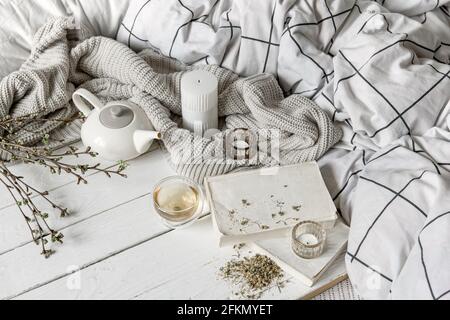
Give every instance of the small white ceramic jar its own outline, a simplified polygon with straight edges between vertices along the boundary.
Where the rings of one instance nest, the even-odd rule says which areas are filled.
[[[184,73],[181,80],[181,97],[182,107],[183,127],[193,132],[198,135],[204,135],[209,129],[218,129],[218,81],[215,75],[207,71],[200,70]]]

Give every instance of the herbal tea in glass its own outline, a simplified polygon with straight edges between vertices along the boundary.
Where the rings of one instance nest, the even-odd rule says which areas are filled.
[[[171,227],[178,227],[186,224],[194,220],[202,210],[202,192],[199,186],[194,182],[189,179],[182,177],[171,177],[161,181],[155,188],[153,194],[153,200],[155,209],[167,225]]]

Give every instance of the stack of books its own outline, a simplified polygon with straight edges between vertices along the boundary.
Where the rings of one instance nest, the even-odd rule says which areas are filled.
[[[321,285],[327,287],[332,283],[336,283],[345,279],[346,275],[342,254],[346,248],[349,229],[343,222],[338,219],[336,208],[328,191],[316,162],[310,162],[297,165],[253,170],[205,179],[205,185],[208,202],[212,213],[214,227],[217,232],[219,246],[233,245],[243,243],[252,243],[257,250],[269,256],[275,261],[288,273],[302,281],[307,286],[313,287],[334,262],[333,277],[327,277],[327,283]],[[297,223],[308,220],[319,222],[327,231],[327,238],[324,252],[320,257],[313,259],[302,259],[291,250],[291,230]]]

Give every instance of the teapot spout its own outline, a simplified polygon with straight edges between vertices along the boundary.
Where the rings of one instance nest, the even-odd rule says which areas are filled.
[[[155,140],[161,140],[162,138],[162,136],[160,132],[154,131],[146,131],[146,133],[151,140],[157,139]]]
[[[136,130],[134,133],[134,144],[136,149],[138,153],[144,153],[148,150],[151,145],[151,144],[154,139],[161,140],[161,133],[156,131],[146,130]]]

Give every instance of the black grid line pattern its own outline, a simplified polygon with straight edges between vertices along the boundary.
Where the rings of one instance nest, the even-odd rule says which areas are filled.
[[[406,40],[404,39],[399,39],[401,40],[397,40],[393,43],[381,49],[374,53],[368,58],[366,62],[362,64],[362,65],[358,70],[360,73],[365,66],[369,65],[370,61],[378,55],[400,43],[404,42]],[[357,72],[355,72],[350,75],[336,80],[336,87],[334,93],[336,94],[340,87],[341,83],[348,80],[352,78],[358,74]]]
[[[400,39],[392,43],[372,54],[367,61],[362,64],[358,69],[359,73],[366,66],[369,65],[370,61],[378,55],[391,48],[393,48],[398,44],[409,43],[415,45],[420,48],[425,49],[431,52],[436,52],[438,51],[440,47],[439,47],[435,49],[426,48],[425,46],[419,44],[414,41],[406,39]],[[336,80],[336,87],[334,91],[335,95],[338,90],[339,90],[340,86],[341,83],[348,80],[352,78],[358,74],[357,72],[355,72],[350,75]],[[441,63],[443,63],[436,58],[434,57],[435,60]],[[429,66],[434,68],[434,66],[430,64],[429,65]],[[441,73],[436,69],[435,68],[436,72]],[[445,45],[442,42],[441,45]],[[414,60],[415,56],[414,54],[413,58]]]
[[[350,8],[335,14],[333,14],[326,0],[323,0],[326,9],[329,15],[315,22],[309,22],[292,24],[290,19],[285,21],[286,26],[281,36],[282,37],[288,34],[290,38],[298,49],[300,53],[304,56],[316,66],[322,73],[322,79],[326,79],[325,80],[327,84],[331,81],[334,70],[326,71],[327,67],[320,64],[315,58],[308,54],[306,52],[297,39],[293,35],[292,30],[304,26],[317,26],[327,21],[330,21],[336,33],[338,27],[337,27],[335,19],[337,17],[347,14],[347,15],[351,13],[357,5],[356,3]],[[314,97],[320,92],[323,86],[318,87],[297,92],[293,93],[303,95],[308,93],[309,96]],[[330,44],[326,45],[329,51],[333,42],[333,37],[331,37]]]
[[[242,27],[237,25],[233,25],[230,15],[233,9],[229,9],[226,14],[227,25],[222,25],[217,28],[220,29],[226,29],[230,31],[230,41],[236,36],[239,36],[240,40],[261,43],[267,45],[265,57],[260,72],[266,72],[270,54],[272,48],[281,46],[278,42],[273,41],[274,33],[274,18],[277,7],[277,2],[274,1],[270,24],[270,30],[267,38],[266,38],[238,33],[235,32],[236,29],[242,30]],[[181,0],[177,0],[178,4],[189,13],[190,18],[179,26],[172,38],[170,48],[168,54],[169,57],[174,58],[173,53],[174,47],[179,36],[180,31],[193,23],[203,23],[209,25],[204,21],[209,15],[202,15],[195,18],[194,11],[190,8]],[[131,39],[133,38],[141,42],[149,43],[149,40],[135,34],[133,30],[138,18],[144,9],[146,7],[150,4],[151,0],[149,0],[141,6],[134,17],[132,26],[128,27],[122,22],[121,26],[128,34],[128,46],[131,46]],[[208,63],[207,58],[210,56],[205,56],[189,63],[196,63],[204,59],[207,64]],[[220,0],[216,0],[210,11],[215,7]],[[219,65],[222,66],[223,60]],[[225,54],[223,58],[225,60]]]
[[[274,18],[277,7],[277,2],[274,2],[273,10],[272,10],[270,26],[270,31],[267,40],[252,36],[245,35],[241,34],[239,39],[246,40],[261,43],[267,45],[267,49],[263,66],[262,67],[262,73],[266,72],[268,62],[270,53],[272,47],[278,47],[281,45],[272,41],[274,25]],[[233,37],[234,33],[233,29],[242,29],[241,26],[235,26],[231,23],[230,16],[231,9],[227,11],[226,17],[227,15],[227,20],[229,24],[228,26],[221,26],[218,28],[230,29],[230,41]]]
[[[391,188],[387,186],[372,179],[367,178],[363,176],[360,176],[360,179],[370,182],[376,185],[389,191],[395,195],[395,197],[398,197],[402,199],[408,203],[412,206],[421,214],[426,218],[429,216],[416,204],[411,200],[410,200],[402,195],[401,192],[405,191],[404,190],[397,192]]]
[[[406,120],[405,120],[404,116],[415,107],[429,94],[439,85],[445,80],[450,79],[450,69],[446,74],[439,72],[442,76],[429,88],[418,98],[415,101],[400,112],[396,106],[379,90],[377,89],[375,85],[366,78],[345,55],[342,50],[338,50],[340,54],[343,58],[355,72],[352,76],[347,77],[345,80],[347,80],[355,75],[357,75],[366,83],[379,95],[381,99],[385,101],[388,106],[396,113],[395,117],[385,125],[379,128],[372,133],[368,138],[374,138],[380,133],[392,126],[396,121],[401,120],[406,129],[406,134],[411,136],[412,131],[410,126]],[[338,82],[337,89],[339,84],[344,79],[340,79]]]
[[[273,36],[274,22],[274,17],[276,12],[277,6],[277,2],[274,2],[274,4],[271,16],[270,29],[269,35],[267,40],[252,36],[247,35],[239,34],[241,40],[251,41],[261,43],[267,45],[267,49],[263,66],[262,67],[262,73],[266,72],[267,66],[269,59],[270,52],[272,47],[279,47],[280,44],[272,41]],[[231,8],[226,13],[227,21],[229,25],[220,26],[219,29],[226,29],[230,30],[230,40],[232,40],[235,34],[233,29],[237,29],[241,30],[242,28],[241,26],[237,26],[232,24],[230,16]]]
[[[378,222],[385,216],[384,224],[389,223],[390,219],[398,221],[392,207],[389,212],[388,210],[396,200],[399,207],[404,207],[411,216],[411,220],[418,224],[424,224],[423,228],[415,232],[412,228],[408,232],[414,237],[418,232],[417,240],[417,244],[414,248],[419,254],[421,260],[409,260],[408,263],[417,263],[414,268],[419,272],[419,264],[421,265],[426,283],[430,292],[430,298],[438,300],[448,296],[450,289],[442,290],[444,283],[433,283],[428,267],[431,265],[436,266],[436,262],[430,257],[427,258],[426,254],[427,250],[434,251],[434,255],[439,254],[439,250],[429,242],[424,243],[423,239],[426,232],[429,232],[429,226],[435,224],[439,220],[450,216],[450,212],[448,211],[434,218],[429,217],[430,203],[422,202],[415,198],[413,194],[421,193],[422,188],[430,188],[429,182],[431,179],[418,185],[414,181],[419,181],[429,174],[431,178],[435,174],[432,169],[426,169],[416,176],[403,182],[401,186],[397,179],[390,181],[395,187],[379,181],[375,178],[370,178],[364,174],[365,170],[359,170],[352,173],[348,178],[343,187],[334,198],[340,197],[352,178],[358,177],[359,181],[356,188],[360,188],[363,182],[368,189],[364,189],[366,193],[386,203],[378,213],[374,212],[373,218],[365,219],[364,232],[361,232],[361,226],[355,226],[352,221],[352,228],[359,228],[358,239],[354,236],[350,240],[349,248],[347,252],[347,261],[349,265],[356,264],[356,270],[361,270],[357,272],[357,279],[362,276],[362,281],[369,275],[362,270],[367,269],[377,274],[386,281],[386,286],[382,288],[388,288],[397,276],[389,274],[390,267],[389,263],[379,263],[374,257],[373,252],[369,261],[365,260],[363,253],[371,250],[371,246],[374,240],[368,238],[371,232],[375,230],[382,231],[383,225]],[[364,163],[364,169],[379,161],[384,161],[377,165],[379,169],[383,168],[384,164],[397,159],[399,167],[407,155],[407,148],[403,149],[401,153],[395,153],[403,146],[399,145],[395,145],[380,154],[374,154],[369,161]],[[377,188],[388,192],[381,197],[368,190],[377,190]],[[424,156],[424,151],[420,150],[415,151],[410,150],[411,153],[415,153]],[[439,277],[438,275],[434,275],[435,282]],[[445,199],[440,208],[445,207]],[[404,194],[408,190],[409,198]],[[439,166],[447,163],[439,162]],[[424,164],[418,164],[419,169]],[[436,200],[430,199],[434,204]],[[401,174],[397,178],[402,179]],[[363,214],[361,212],[353,214]],[[398,296],[398,287],[396,293]],[[373,169],[371,174],[374,175]],[[389,197],[389,193],[393,196]],[[371,210],[370,206],[367,210]],[[423,290],[420,294],[424,294]],[[411,166],[413,162],[409,164]]]
[[[333,113],[332,114],[331,119],[333,122],[337,122],[336,117],[338,114],[339,113],[343,111],[341,110],[340,110],[336,107],[334,103],[329,96],[322,91],[320,93],[323,98],[330,104],[333,109]],[[344,121],[353,131],[353,127],[351,123],[350,119],[344,119]],[[365,158],[364,160],[364,165],[365,163]],[[364,149],[363,152],[365,152]]]
[[[135,26],[144,9],[150,5],[153,0],[149,0],[144,2],[135,15],[132,23],[131,27],[127,27],[123,21],[121,22],[120,27],[124,29],[128,34],[127,46],[131,48],[131,39],[133,38],[141,42],[149,44],[149,40],[135,34],[134,31]],[[198,17],[194,17],[194,12],[184,4],[181,0],[177,0],[181,7],[185,9],[189,12],[191,16],[190,20],[184,23],[177,29],[175,34],[172,40],[171,45],[169,52],[169,57],[172,57],[172,52],[174,44],[176,40],[181,29],[188,26],[192,23],[202,23],[210,26],[203,20],[208,19],[209,15],[202,15]],[[220,0],[216,0],[212,6],[211,11],[220,1]],[[195,62],[197,62],[201,60],[205,60],[208,65],[207,56],[202,58]],[[160,50],[152,45],[150,45],[151,47],[160,51]]]
[[[315,65],[319,68],[325,77],[326,81],[326,83],[329,83],[330,80],[328,76],[328,72],[312,57],[304,52],[303,48],[293,35],[290,28],[288,28],[288,32],[290,37],[297,47],[300,53],[306,57],[308,59]],[[317,89],[312,89],[315,90]]]
[[[395,47],[397,45],[402,45],[406,43],[411,44],[415,46],[431,53],[436,54],[442,46],[444,46],[447,44],[445,42],[441,42],[437,47],[433,49],[407,38],[409,37],[408,33],[401,33],[403,39],[397,40],[393,43],[388,45],[385,47],[380,49],[369,57],[367,61],[357,70],[361,71],[365,66],[369,64],[371,60],[381,53],[382,53],[388,49]],[[390,29],[390,25],[385,15],[381,13],[375,13],[369,17],[363,24],[357,33],[357,34],[361,33],[364,28],[366,27],[367,23],[377,16],[382,16],[386,24],[386,31],[389,33],[394,34]],[[357,75],[357,72],[350,75],[340,79],[336,81],[337,83],[335,90],[335,94],[339,88],[339,84],[342,82],[350,79]],[[439,60],[436,56],[433,56],[433,59],[441,63],[445,63]],[[413,55],[412,60],[414,61],[416,55]]]
[[[440,9],[446,16],[450,18],[450,14],[449,10],[444,7],[440,7]]]
[[[389,207],[396,199],[400,198],[401,194],[403,192],[411,185],[411,183],[417,180],[420,180],[426,172],[425,170],[419,177],[416,177],[412,179],[399,191],[394,194],[393,198],[391,198],[381,211],[372,222],[357,246],[356,250],[352,255],[351,263],[354,259],[358,254],[361,249],[362,246],[366,240],[370,232]],[[363,180],[371,182],[373,182],[374,181],[367,178],[363,178]],[[385,187],[386,190],[389,190],[391,188]],[[408,200],[407,203],[412,203],[412,201]],[[380,183],[375,183],[376,185],[380,185]],[[415,209],[416,208],[418,207],[414,205]],[[405,199],[405,197],[401,197],[403,199]]]
[[[450,293],[450,289],[449,289],[445,291],[441,294],[437,296],[432,286],[426,264],[424,256],[424,248],[422,244],[421,237],[424,231],[432,225],[441,219],[449,215],[450,215],[450,211],[448,211],[434,218],[425,225],[421,231],[418,237],[418,242],[420,249],[421,262],[422,264],[427,283],[431,296],[434,300],[439,300]]]
[[[343,53],[340,49],[339,51],[340,55],[346,60],[351,67],[359,76],[365,82],[385,101],[398,116],[401,119],[407,130],[407,133],[410,134],[411,130],[409,126],[405,120],[401,115],[401,114],[395,106],[387,99],[385,95],[384,95],[376,88],[374,84],[373,84],[365,77],[362,74]],[[372,138],[376,135],[374,135],[370,137]]]
[[[366,153],[364,149],[360,151],[362,151],[362,158],[363,168],[355,171],[349,174],[346,181],[336,194],[332,197],[333,201],[337,201],[341,195],[347,188],[351,180],[357,178],[355,177],[366,179],[360,175],[368,166],[377,161],[381,160],[395,151],[403,147],[402,145],[394,145],[387,150],[371,159],[368,162],[366,159]],[[412,152],[419,154],[424,158],[428,159],[435,169],[437,174],[441,175],[441,172],[438,167],[439,166],[443,167],[450,166],[450,163],[436,161],[426,153],[422,150],[416,150],[414,140],[410,135],[409,137],[413,145]],[[399,197],[408,202],[421,212],[423,216],[427,217],[424,211],[420,209],[417,205],[405,198],[400,194]],[[383,187],[395,194],[396,192],[392,189],[384,185],[379,184],[380,187]],[[374,181],[370,181],[376,184],[378,184]],[[355,133],[352,138],[354,140]],[[357,149],[353,149],[354,152]],[[333,103],[330,101],[331,105]]]
[[[263,73],[266,72],[267,64],[271,48],[272,42],[273,33],[274,25],[274,19],[275,13],[277,6],[277,2],[275,2],[274,7],[272,12],[271,21],[270,34],[269,36],[267,50],[266,57],[264,62]]]
[[[334,111],[332,117],[332,121],[335,122],[336,120],[336,116],[339,111],[336,107],[332,100],[323,92],[321,94],[330,104],[334,109]]]
[[[336,201],[339,197],[345,190],[349,184],[352,178],[356,177],[360,173],[364,170],[359,170],[350,174],[348,178],[341,189],[337,192],[337,194],[333,197],[333,201]]]
[[[354,8],[358,7],[359,6],[355,3],[350,9],[347,9],[338,13],[334,14],[334,15],[330,13],[330,16],[325,17],[315,22],[311,22],[299,23],[291,25],[290,25],[283,31],[282,36],[291,31],[292,29],[305,26],[316,26],[321,24],[332,19],[334,24],[334,18],[338,17],[342,15],[348,14],[354,10]]]
[[[180,0],[178,0],[179,4],[189,12],[191,16],[190,20],[180,25],[180,26],[175,33],[175,34],[172,40],[169,52],[169,57],[173,58],[172,53],[175,42],[177,40],[180,30],[186,27],[195,22],[204,22],[200,20],[208,18],[208,15],[202,15],[198,17],[194,17],[194,13],[191,9],[184,5],[184,3]],[[213,4],[212,9],[218,4],[220,0],[215,0],[217,1]]]
[[[136,22],[142,11],[143,11],[146,6],[150,4],[152,0],[149,0],[145,2],[138,11],[135,17],[134,18],[131,28],[129,30],[128,45],[128,47],[131,47],[131,38],[132,36],[136,37],[133,33],[136,23]],[[125,26],[122,22],[122,26],[124,26],[125,28]],[[127,29],[128,31],[128,28],[126,28]]]
[[[375,137],[376,135],[385,130],[388,128],[399,119],[400,119],[404,122],[403,116],[416,106],[422,100],[434,89],[445,79],[449,77],[450,71],[449,71],[445,74],[437,81],[415,101],[409,106],[404,110],[396,117],[383,127],[375,131],[370,137],[371,138]],[[409,135],[411,132],[409,128],[409,130]]]
[[[130,40],[131,42],[131,37],[133,37],[138,40],[142,42],[148,43],[149,41],[146,39],[144,39],[134,34],[131,30],[127,28],[123,22],[121,23],[121,27],[123,27],[128,33],[129,31],[130,36]]]
[[[285,36],[289,37],[299,52],[303,56],[315,66],[320,74],[321,80],[316,82],[314,86],[305,85],[306,81],[300,81],[303,77],[291,80],[285,85],[294,89],[282,88],[288,94],[299,94],[314,98],[320,93],[324,85],[328,84],[333,80],[335,70],[325,61],[321,61],[316,52],[310,53],[309,49],[293,32],[297,30],[307,30],[320,26],[324,33],[335,33],[330,38],[330,44],[325,46],[324,53],[329,54],[329,51],[334,44],[334,39],[340,35],[340,27],[343,21],[358,19],[358,15],[365,15],[368,11],[363,11],[357,1],[351,4],[347,4],[347,8],[343,4],[336,6],[336,2],[325,0],[319,2],[322,8],[317,7],[316,21],[293,21],[292,17],[288,16],[284,19],[283,26],[277,25],[277,31],[282,29],[281,34],[274,35],[274,17],[277,1],[272,0],[268,2],[272,7],[271,16],[264,16],[262,25],[266,24],[270,29],[261,28],[260,34],[248,34],[240,25],[233,25],[233,21],[240,21],[240,12],[235,12],[236,20],[231,19],[232,8],[227,9],[224,13],[225,19],[220,26],[210,26],[214,28],[229,30],[230,41],[237,42],[254,42],[266,45],[265,49],[255,47],[252,52],[261,52],[261,57],[252,60],[251,64],[260,64],[257,72],[273,72],[276,79],[282,79],[283,75],[278,75],[277,61],[277,54],[272,52],[273,48],[279,48],[278,52],[282,51],[279,41],[274,41],[274,37],[281,39]],[[144,23],[145,19],[139,19],[145,10],[149,11],[149,5],[153,1],[149,0],[139,4],[140,7],[135,9],[132,17],[127,17],[128,22],[121,25],[121,30],[127,34],[127,42],[130,47],[132,39],[151,46],[148,39],[135,31],[135,25]],[[177,45],[177,41],[180,31],[193,23],[209,24],[205,21],[208,15],[194,17],[192,9],[184,1],[170,0],[177,3],[179,7],[189,13],[189,18],[180,24],[174,35],[169,35],[171,41],[169,49],[159,50],[174,58],[174,49]],[[449,41],[444,42],[435,48],[430,48],[414,40],[408,38],[408,33],[396,33],[405,37],[381,49],[367,60],[366,65],[374,57],[383,52],[387,54],[386,50],[397,45],[407,44],[434,54]],[[237,46],[229,46],[234,53],[234,57],[230,57],[226,53],[221,55],[221,60],[219,65],[231,69],[238,64],[232,59],[241,59],[242,55],[236,56]],[[362,29],[374,16],[381,15],[386,22],[386,32],[394,34],[384,13],[376,13],[365,19]],[[338,80],[334,90],[339,91],[341,83],[350,79],[357,75],[357,71]],[[208,63],[208,59],[196,56],[191,59],[186,59],[185,63],[201,62]],[[186,44],[186,48],[179,46],[180,51],[189,50],[190,44]],[[434,56],[435,60],[441,62],[438,58]],[[357,69],[361,73],[362,66]],[[446,11],[446,6],[440,8]],[[416,57],[412,55],[413,63]],[[214,9],[218,1],[213,4]],[[226,59],[226,65],[222,64]],[[271,68],[267,69],[270,63]],[[179,58],[177,53],[175,58]]]
[[[335,37],[338,30],[337,25],[335,19],[335,17],[332,12],[329,5],[328,4],[327,0],[323,0],[327,10],[330,15],[335,35],[331,37],[329,42],[326,46],[326,51],[328,54],[330,50],[334,43],[334,37]]]
[[[321,79],[327,84],[331,82],[333,78],[334,72],[329,65],[325,65],[322,63],[315,57],[311,54],[307,53],[307,51],[297,38],[294,35],[293,31],[298,28],[303,27],[315,27],[327,22],[332,26],[335,36],[339,27],[337,24],[336,18],[341,17],[345,17],[351,14],[356,7],[361,12],[359,7],[356,2],[349,8],[336,13],[332,12],[327,0],[323,0],[323,5],[328,15],[326,17],[325,12],[321,13],[324,17],[316,21],[310,22],[293,23],[291,18],[289,16],[285,21],[285,26],[280,38],[288,36],[300,53],[303,56],[315,66],[322,74]],[[302,80],[300,79],[292,84],[290,89],[284,90],[289,94],[293,94],[306,95],[313,99],[320,93],[323,88],[323,84],[319,82],[317,87],[303,88],[300,90],[294,92],[292,88],[298,87]],[[325,45],[325,50],[328,55],[333,44],[334,36],[331,36],[329,43]]]
[[[417,176],[409,180],[405,185],[400,188],[396,189],[384,183],[380,183],[374,179],[369,178],[363,175],[364,170],[359,170],[350,174],[343,186],[333,198],[335,200],[340,197],[344,190],[348,187],[350,180],[358,177],[359,180],[368,184],[376,188],[380,188],[387,191],[392,194],[391,198],[386,199],[387,203],[371,222],[368,226],[361,239],[355,242],[356,238],[352,240],[353,246],[356,250],[348,250],[347,255],[349,264],[356,263],[364,268],[376,273],[388,283],[392,282],[393,277],[384,273],[380,267],[374,268],[373,266],[378,264],[374,261],[369,262],[358,256],[361,252],[364,243],[365,243],[370,232],[376,228],[377,223],[381,217],[387,213],[387,209],[391,206],[394,201],[402,200],[408,206],[417,212],[417,217],[412,219],[420,220],[425,222],[429,216],[426,210],[429,209],[427,204],[420,203],[416,202],[414,198],[409,198],[404,195],[405,190],[410,187],[414,190],[417,190],[417,186],[413,186],[414,181],[420,180],[428,173],[434,172],[427,169]],[[363,160],[363,169],[380,160],[389,161],[385,158],[390,155],[391,159],[400,158],[402,154],[395,155],[395,151],[400,149],[402,145],[394,145],[379,155],[375,154],[369,161]],[[436,294],[431,293],[434,299],[440,299],[446,296],[450,292],[446,291],[444,293]],[[409,151],[426,156],[422,150]],[[426,262],[423,261],[424,273],[427,275]],[[433,222],[436,218],[426,224],[423,230],[427,229],[427,225]],[[434,292],[431,286],[429,283],[430,292]],[[439,162],[439,165],[445,165],[445,162]],[[428,274],[426,280],[430,281]],[[427,208],[421,208],[423,204]],[[370,250],[368,246],[365,250]],[[359,182],[357,187],[361,186]],[[444,216],[449,214],[447,212]],[[419,247],[420,244],[418,239]]]
[[[385,274],[378,270],[377,270],[359,258],[355,256],[349,252],[346,253],[350,258],[352,260],[358,261],[357,262],[373,272],[377,273],[379,275],[384,279],[391,283],[393,282],[392,277],[389,277],[385,275]]]
[[[366,154],[365,150],[362,150],[362,157],[363,169],[357,170],[349,174],[349,175],[346,181],[336,194],[332,197],[333,201],[336,201],[347,188],[349,185],[351,180],[357,178],[355,177],[361,178],[360,174],[364,171],[365,167],[377,161],[382,159],[401,147],[400,145],[397,145],[377,156],[373,158],[368,161],[365,159]],[[389,188],[389,190],[393,190],[391,189]]]
[[[241,31],[241,27],[239,26],[233,25],[233,24],[230,18],[230,13],[232,10],[232,8],[230,8],[226,13],[226,17],[228,24],[228,25],[223,26],[219,26],[219,29],[228,29],[230,33],[230,42],[233,40],[235,35],[237,34],[234,29]],[[223,67],[223,64],[226,57],[226,55],[223,55],[222,59],[219,65],[221,67]]]
[[[270,41],[267,41],[262,39],[258,39],[256,38],[243,35],[241,35],[241,39],[254,41],[269,45],[268,46],[268,52],[270,51],[269,49],[272,45],[273,46],[279,47],[281,45],[278,43],[274,43]]]

